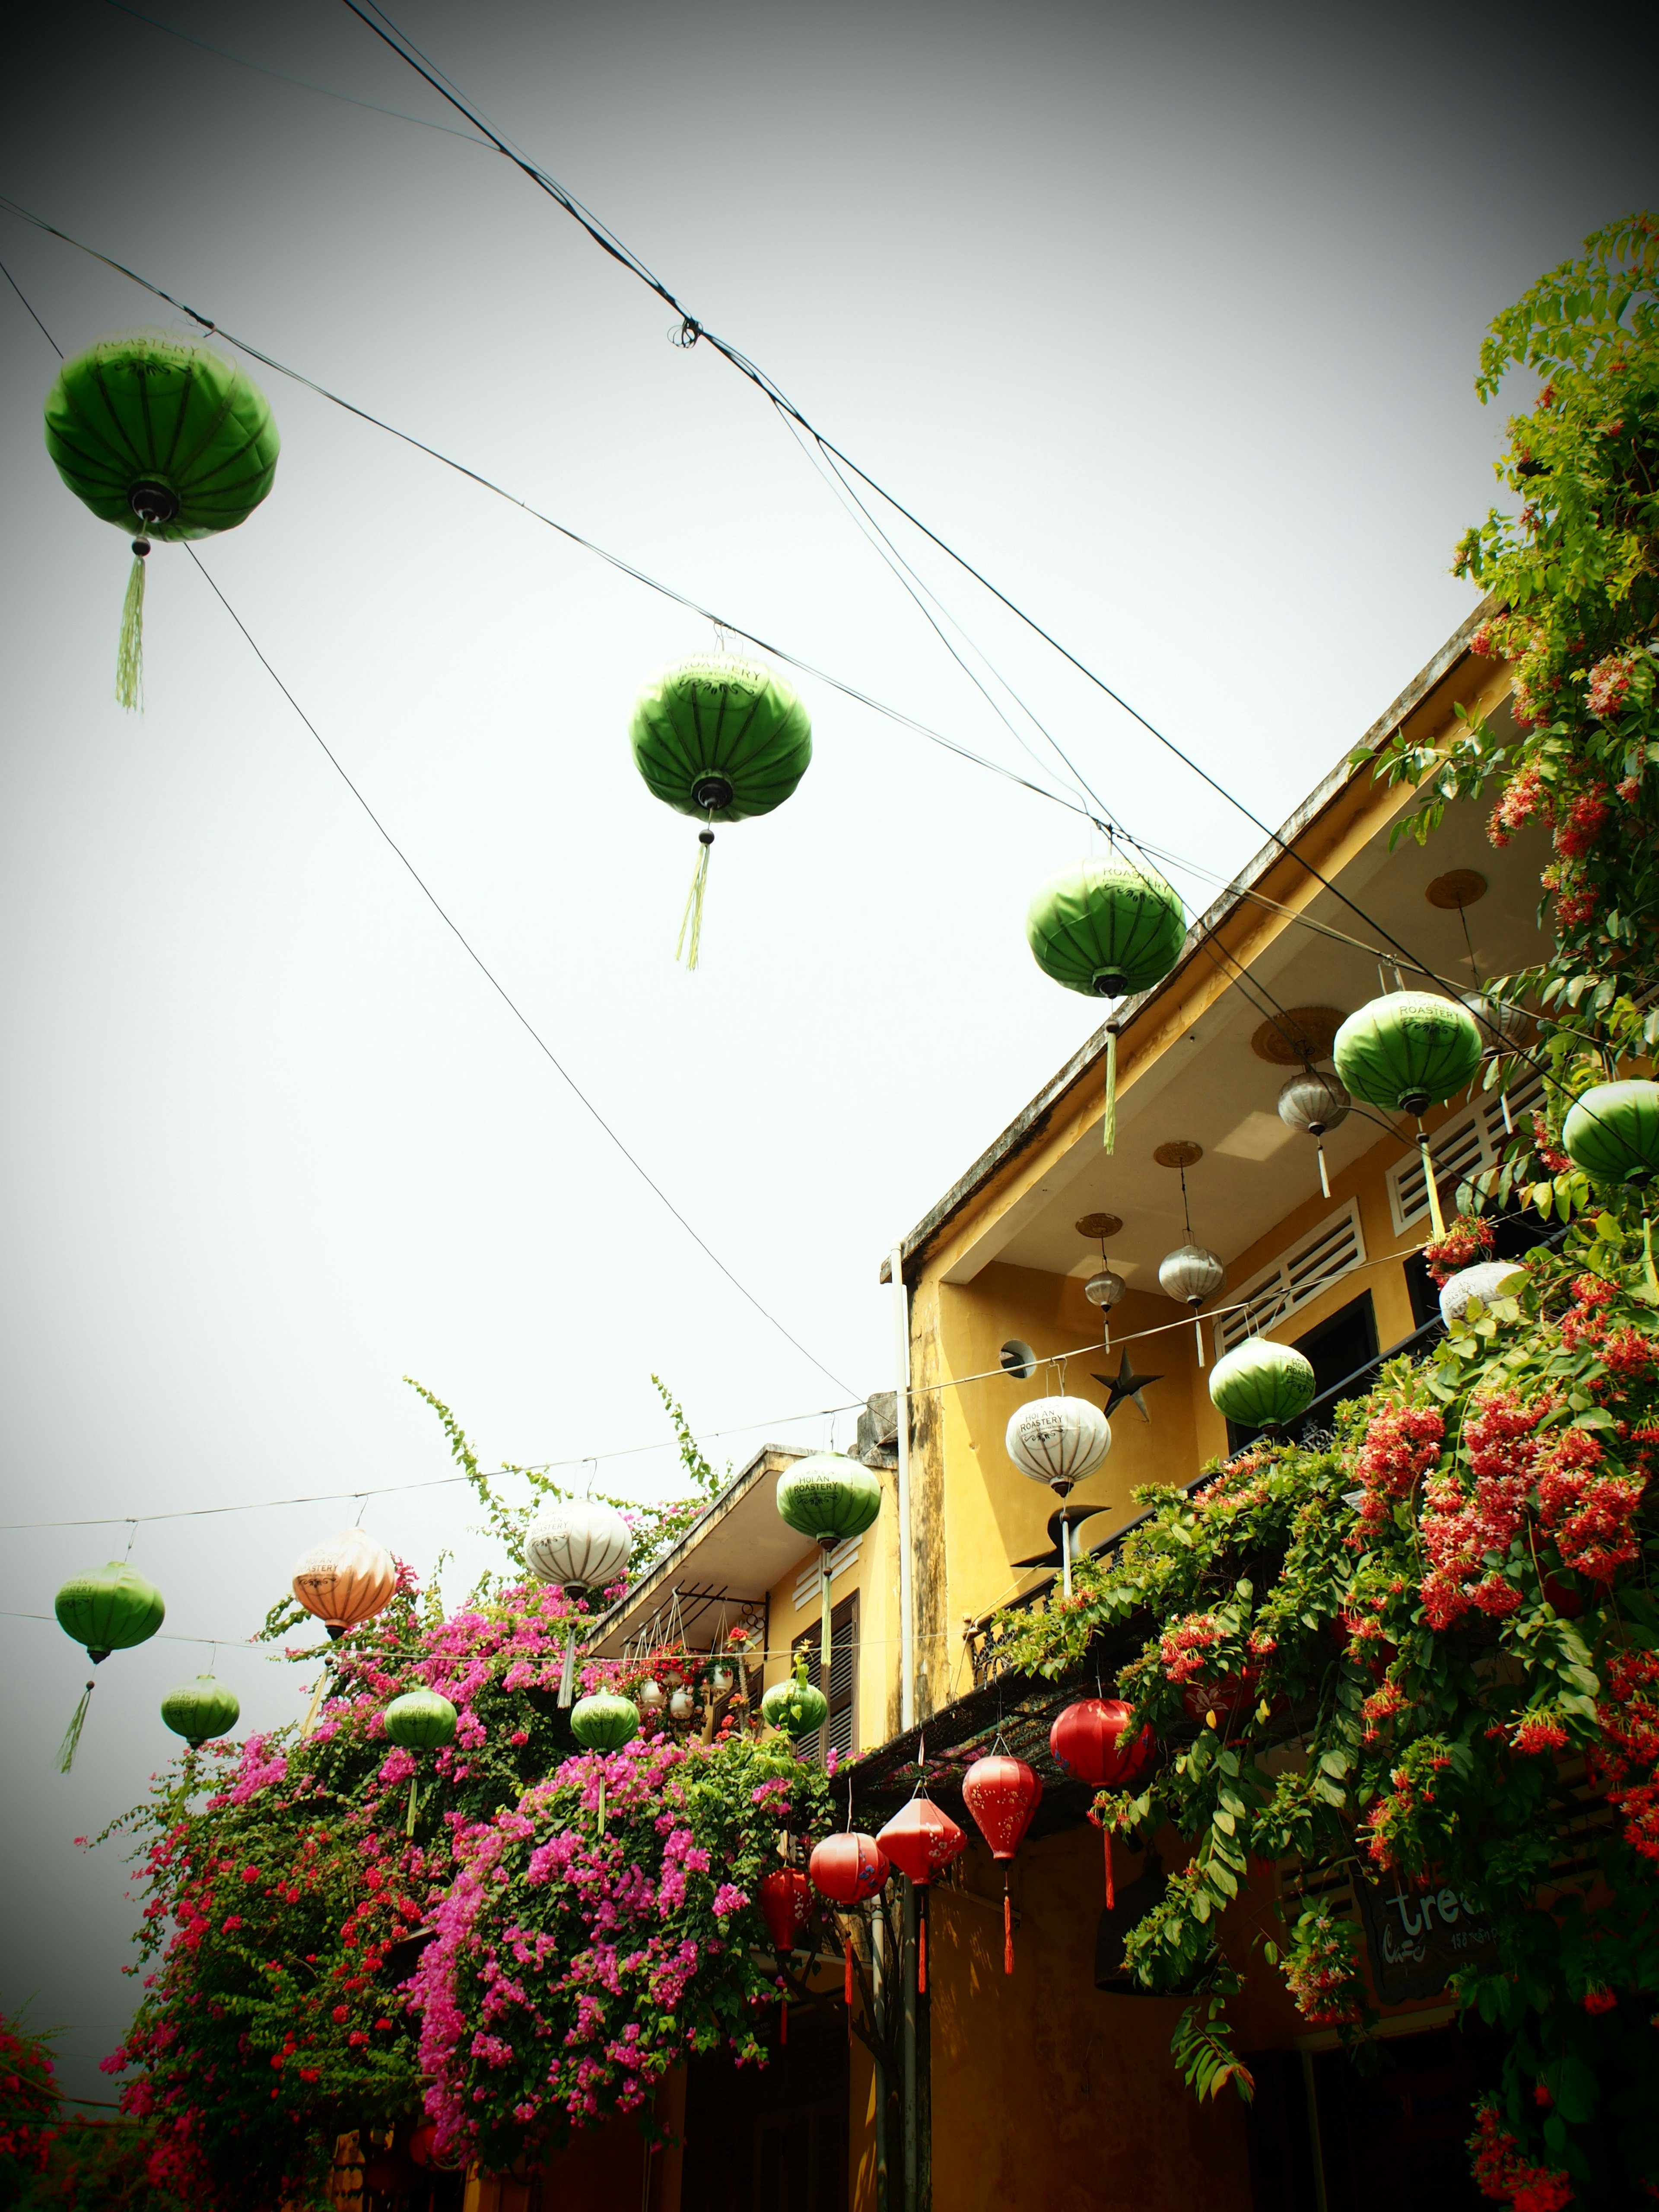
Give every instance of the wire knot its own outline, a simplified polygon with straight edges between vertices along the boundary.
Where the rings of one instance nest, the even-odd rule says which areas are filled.
[[[670,342],[683,349],[689,349],[695,346],[702,334],[701,326],[694,318],[688,314],[684,315],[679,327],[668,332]]]

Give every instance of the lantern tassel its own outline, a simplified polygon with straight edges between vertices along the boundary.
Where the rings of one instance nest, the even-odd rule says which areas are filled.
[[[830,1547],[824,1547],[822,1562],[820,1662],[821,1668],[820,1687],[827,1698],[830,1693],[832,1645],[831,1617]]]
[[[919,1995],[927,1995],[927,1919],[924,1905],[918,1911],[918,1951],[917,1988]]]
[[[128,580],[123,608],[118,651],[115,693],[118,705],[130,711],[143,712],[143,620],[147,556],[151,548],[149,539],[140,537],[131,541],[134,558]]]
[[[602,1767],[599,1777],[597,1832],[602,1838],[605,1832],[605,1777]]]
[[[1332,1196],[1322,1139],[1317,1141],[1318,1170],[1322,1196],[1328,1200]]]
[[[698,967],[703,908],[714,832],[707,828],[699,834],[701,849],[689,893],[676,951],[677,961],[684,957],[689,971]]]
[[[557,1701],[560,1708],[568,1710],[574,1704],[574,1678],[576,1628],[574,1620],[568,1626],[567,1636]]]
[[[1656,1273],[1651,1216],[1647,1216],[1644,1222],[1644,1257],[1645,1285],[1650,1298],[1659,1304],[1659,1273]]]
[[[1014,1952],[1012,1905],[1007,1880],[1005,1875],[1004,1916],[1005,1949],[1004,1954],[1004,1969],[1006,1976],[1012,1976],[1014,1971]]]
[[[414,1835],[419,1794],[417,1776],[411,1774],[405,1826],[405,1839],[412,1839]]]
[[[1197,1357],[1197,1364],[1200,1370],[1203,1370],[1206,1365],[1205,1348],[1201,1321],[1195,1317],[1194,1326]]]
[[[70,1771],[80,1741],[94,1684],[93,1679],[88,1679],[75,1710],[60,1748],[58,1770],[64,1774]]]
[[[1116,1024],[1109,1023],[1107,1030],[1104,1108],[1103,1128],[1104,1151],[1109,1154],[1115,1152],[1116,1126]]]
[[[1105,1893],[1106,1909],[1109,1911],[1115,1908],[1114,1867],[1110,1830],[1103,1821],[1103,1833],[1104,1854]]]
[[[787,2047],[787,2040],[788,2011],[788,2003],[787,1993],[780,1998],[780,2048]]]
[[[300,1732],[301,1741],[307,1738],[313,1731],[328,1679],[326,1667],[320,1675]]]
[[[1445,1225],[1429,1144],[1419,1121],[1418,1138],[1425,1176],[1433,1234],[1437,1240],[1445,1237]]]
[[[849,2015],[848,2025],[850,2035],[851,2014],[854,2002],[854,1980],[853,1942],[849,1932],[844,1937],[844,2002]]]
[[[1513,1121],[1506,1088],[1500,1095],[1500,1106],[1506,1133],[1511,1136],[1515,1133]]]

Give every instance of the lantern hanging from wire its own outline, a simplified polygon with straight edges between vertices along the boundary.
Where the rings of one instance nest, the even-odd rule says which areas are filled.
[[[45,404],[46,451],[64,483],[94,515],[131,533],[133,559],[123,611],[116,679],[117,701],[130,710],[141,708],[143,625],[146,562],[154,542],[197,539],[238,526],[265,499],[273,485],[280,441],[267,402],[240,365],[193,338],[154,330],[113,334],[62,365]]]
[[[339,1641],[349,1630],[381,1613],[397,1591],[398,1565],[389,1551],[361,1528],[353,1528],[311,1549],[295,1564],[291,1583],[294,1596],[305,1609],[325,1624],[331,1640]]]
[[[175,1687],[165,1695],[159,1708],[164,1724],[188,1745],[185,1765],[185,1786],[187,1791],[193,1784],[197,1753],[204,1743],[228,1734],[240,1717],[240,1701],[234,1692],[206,1671],[190,1682]]]
[[[1034,1401],[1017,1409],[1008,1423],[1005,1440],[1007,1455],[1023,1474],[1053,1489],[1064,1510],[1073,1488],[1098,1470],[1112,1449],[1112,1432],[1105,1413],[1091,1401],[1065,1395]],[[1071,1595],[1071,1525],[1062,1509],[1061,1522],[1062,1589],[1066,1597]]]
[[[830,1835],[815,1846],[809,1858],[808,1876],[817,1893],[845,1912],[854,1911],[868,1902],[884,1886],[890,1871],[889,1861],[874,1838],[860,1832],[848,1831]],[[843,1995],[850,2027],[854,2000],[854,1945],[850,1928],[843,1930],[844,1970]]]
[[[1320,1070],[1309,1062],[1281,1086],[1276,1104],[1280,1120],[1291,1129],[1316,1136],[1321,1194],[1328,1200],[1331,1191],[1323,1146],[1323,1136],[1343,1123],[1352,1109],[1352,1101],[1345,1085],[1333,1071]]]
[[[602,1754],[597,1774],[597,1833],[602,1837],[605,1832],[606,1777],[602,1757],[619,1752],[639,1734],[641,1717],[638,1709],[629,1699],[614,1692],[599,1692],[578,1700],[570,1714],[571,1732],[582,1747]]]
[[[1439,1290],[1438,1304],[1443,1322],[1449,1323],[1466,1314],[1471,1300],[1475,1298],[1486,1308],[1502,1297],[1512,1295],[1526,1282],[1526,1271],[1510,1261],[1481,1261],[1451,1274]]]
[[[563,1499],[546,1506],[533,1520],[525,1539],[524,1553],[526,1565],[539,1581],[559,1587],[570,1602],[591,1591],[606,1589],[625,1574],[631,1554],[633,1538],[621,1514],[610,1505],[589,1498]],[[573,1705],[577,1622],[574,1616],[568,1621],[558,1701],[562,1709]]]
[[[1646,1079],[1629,1079],[1596,1085],[1583,1093],[1569,1109],[1563,1127],[1563,1144],[1575,1164],[1595,1182],[1640,1188],[1659,1175],[1659,1084]]]
[[[1102,1311],[1103,1346],[1109,1350],[1109,1314],[1125,1294],[1127,1285],[1123,1277],[1112,1269],[1107,1252],[1108,1241],[1120,1233],[1123,1225],[1121,1218],[1107,1212],[1091,1212],[1080,1218],[1074,1224],[1079,1234],[1100,1245],[1101,1267],[1084,1282],[1085,1297]]]
[[[888,1860],[909,1879],[918,1892],[917,1993],[927,1993],[927,1932],[926,1892],[934,1875],[966,1850],[969,1839],[962,1828],[927,1796],[924,1779],[911,1799],[880,1831],[875,1841]],[[919,1744],[918,1762],[925,1769],[925,1759]]]
[[[775,1951],[786,1955],[798,1947],[798,1938],[810,1918],[813,1907],[813,1887],[806,1871],[792,1864],[777,1867],[763,1876],[758,1886],[760,1907]]]
[[[722,653],[689,658],[665,666],[647,682],[635,699],[629,732],[635,764],[652,794],[682,813],[702,817],[701,848],[675,953],[692,969],[698,965],[704,898],[715,822],[732,823],[769,813],[793,795],[813,757],[810,720],[800,700],[789,685],[762,663]]]
[[[963,1793],[965,1804],[1004,1872],[1005,1975],[1015,1971],[1012,1905],[1007,1869],[1014,1858],[1042,1796],[1042,1783],[1027,1762],[995,1748],[992,1753],[975,1760],[963,1777]]]
[[[1230,1420],[1245,1428],[1277,1432],[1305,1413],[1316,1394],[1316,1380],[1311,1363],[1296,1348],[1265,1338],[1251,1337],[1218,1360],[1211,1376],[1209,1391],[1213,1405]]]
[[[1037,889],[1028,911],[1025,933],[1034,957],[1046,974],[1065,987],[1085,995],[1117,1000],[1148,988],[1170,972],[1179,957],[1187,929],[1180,895],[1155,869],[1121,854],[1115,847],[1109,857],[1079,860],[1054,873]],[[1103,1126],[1104,1149],[1115,1151],[1117,1019],[1106,1023],[1106,1089]]]
[[[1205,1346],[1199,1308],[1224,1284],[1226,1268],[1218,1256],[1196,1242],[1192,1231],[1189,1198],[1185,1179],[1186,1170],[1203,1158],[1202,1147],[1192,1140],[1174,1140],[1157,1146],[1153,1157],[1158,1164],[1179,1171],[1186,1234],[1186,1242],[1164,1256],[1158,1271],[1159,1285],[1165,1294],[1193,1310],[1197,1363],[1201,1370],[1205,1364]]]
[[[805,1650],[796,1652],[791,1674],[766,1690],[761,1699],[762,1717],[769,1725],[778,1728],[797,1741],[817,1732],[828,1721],[829,1704],[824,1691],[808,1679],[809,1662]]]
[[[127,1562],[112,1562],[103,1568],[71,1578],[57,1591],[53,1613],[64,1632],[84,1647],[95,1668],[115,1650],[131,1649],[155,1636],[167,1614],[161,1591]],[[59,1771],[70,1771],[83,1728],[94,1682],[90,1677],[86,1682],[59,1749]]]
[[[386,1708],[383,1719],[388,1738],[411,1754],[440,1749],[453,1741],[459,1721],[457,1708],[448,1698],[425,1687],[399,1695]],[[405,1838],[413,1838],[419,1796],[418,1767],[411,1771],[405,1829]]]
[[[1050,1727],[1050,1753],[1070,1777],[1095,1790],[1126,1790],[1143,1772],[1155,1754],[1156,1739],[1149,1723],[1131,1731],[1132,1708],[1127,1702],[1097,1697],[1079,1700],[1061,1710]],[[1115,1908],[1115,1885],[1110,1831],[1103,1821],[1106,1909]]]
[[[821,1583],[820,1664],[822,1681],[830,1682],[831,1658],[831,1558],[839,1545],[868,1530],[880,1515],[882,1494],[878,1476],[861,1462],[838,1454],[818,1451],[797,1461],[779,1477],[775,1497],[777,1510],[786,1524],[819,1544],[821,1550]]]
[[[1353,1098],[1389,1112],[1404,1111],[1414,1115],[1434,1235],[1444,1235],[1444,1222],[1433,1164],[1420,1116],[1431,1103],[1444,1102],[1472,1083],[1481,1065],[1481,1036],[1474,1018],[1464,1003],[1422,992],[1399,991],[1377,998],[1346,1018],[1336,1033],[1333,1050],[1337,1074]]]

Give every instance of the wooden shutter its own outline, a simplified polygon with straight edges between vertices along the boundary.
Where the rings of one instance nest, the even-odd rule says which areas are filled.
[[[830,1680],[827,1688],[829,1716],[824,1727],[799,1743],[801,1755],[823,1763],[831,1747],[843,1759],[856,1750],[856,1702],[858,1665],[858,1598],[855,1591],[834,1607],[831,1615],[832,1647]],[[820,1629],[817,1625],[795,1638],[791,1650],[805,1652],[809,1659],[808,1680],[821,1689]]]

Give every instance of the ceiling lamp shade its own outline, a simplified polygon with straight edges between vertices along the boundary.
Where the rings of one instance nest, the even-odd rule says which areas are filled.
[[[875,1838],[860,1832],[843,1832],[826,1837],[811,1851],[807,1869],[813,1887],[828,1900],[846,1909],[862,1904],[883,1887],[890,1872],[890,1862]]]
[[[1222,1358],[1212,1370],[1208,1389],[1213,1405],[1231,1421],[1251,1430],[1281,1428],[1304,1413],[1316,1395],[1315,1370],[1304,1355],[1293,1348],[1267,1339],[1250,1338]]]
[[[155,1585],[125,1562],[111,1562],[102,1569],[70,1578],[58,1590],[54,1601],[54,1614],[65,1633],[85,1648],[93,1666],[97,1667],[115,1650],[133,1648],[155,1636],[166,1616],[165,1601]],[[59,1750],[59,1771],[69,1772],[82,1734],[94,1685],[90,1679],[86,1682]]]
[[[787,1954],[796,1948],[798,1937],[811,1917],[814,1904],[813,1889],[806,1871],[793,1865],[774,1869],[762,1877],[759,1886],[760,1907],[776,1953]]]
[[[1064,1494],[1100,1468],[1112,1449],[1112,1433],[1104,1413],[1091,1401],[1065,1395],[1035,1401],[1018,1409],[1008,1422],[1005,1444],[1009,1457],[1022,1474]]]
[[[145,563],[154,537],[170,541],[199,538],[240,526],[272,489],[280,443],[269,404],[240,365],[191,338],[155,330],[108,336],[61,367],[45,404],[46,448],[64,482],[98,519],[136,532],[117,669],[117,699],[131,710],[142,705],[142,623]]]
[[[1160,1286],[1166,1295],[1196,1310],[1225,1283],[1225,1266],[1217,1255],[1194,1242],[1188,1242],[1170,1253],[1160,1264],[1158,1274]]]
[[[1447,1323],[1465,1315],[1471,1299],[1478,1299],[1483,1306],[1490,1306],[1496,1298],[1512,1293],[1526,1280],[1526,1271],[1510,1261],[1483,1261],[1452,1274],[1440,1289],[1438,1301],[1442,1320]]]
[[[883,1493],[878,1475],[863,1463],[838,1454],[820,1451],[799,1460],[779,1477],[775,1495],[776,1510],[786,1524],[820,1545],[823,1554],[821,1576],[820,1660],[823,1680],[829,1681],[831,1660],[831,1601],[830,1554],[842,1542],[867,1530],[879,1516]]]
[[[1114,850],[1110,856],[1077,860],[1050,876],[1038,889],[1028,909],[1025,934],[1036,961],[1052,980],[1087,996],[1116,999],[1146,989],[1170,972],[1179,957],[1187,930],[1179,894],[1157,871],[1122,858]],[[1106,1091],[1103,1126],[1104,1150],[1113,1152],[1115,1145],[1117,1023],[1107,1023]]]
[[[291,1585],[294,1596],[304,1609],[325,1623],[332,1639],[337,1640],[351,1628],[377,1615],[388,1604],[397,1588],[398,1567],[391,1553],[362,1528],[349,1528],[304,1554],[295,1567]]]
[[[1004,1973],[1012,1975],[1014,1965],[1012,1905],[1006,1865],[1014,1858],[1042,1796],[1042,1783],[1027,1762],[1000,1751],[975,1759],[963,1779],[963,1801],[991,1850],[994,1860],[1005,1865],[1004,1925],[1005,1939]]]
[[[810,719],[795,691],[763,664],[735,656],[714,654],[692,657],[667,665],[647,681],[635,699],[629,731],[635,765],[653,795],[681,813],[703,817],[700,854],[676,953],[679,957],[690,935],[689,967],[697,966],[703,898],[714,821],[735,822],[769,813],[793,795],[813,757]]]
[[[454,1740],[459,1718],[455,1705],[447,1698],[427,1688],[402,1694],[389,1704],[383,1717],[387,1735],[400,1748],[414,1753],[441,1748]],[[405,1826],[405,1838],[413,1838],[419,1795],[418,1771],[411,1771]]]
[[[532,1522],[525,1539],[525,1562],[538,1580],[560,1587],[568,1597],[589,1589],[604,1590],[625,1576],[632,1548],[632,1536],[620,1512],[602,1502],[585,1498],[561,1500],[544,1508]],[[558,1701],[562,1708],[573,1705],[576,1623],[573,1618],[568,1624]]]
[[[1474,1017],[1463,1003],[1423,992],[1398,992],[1376,999],[1346,1018],[1338,1030],[1332,1048],[1337,1074],[1353,1098],[1389,1112],[1404,1111],[1419,1116],[1431,1103],[1444,1102],[1470,1084],[1480,1070],[1482,1036]]]
[[[1600,1085],[1585,1091],[1570,1109],[1564,1125],[1563,1141],[1572,1161],[1595,1182],[1641,1186],[1659,1174],[1659,1083],[1633,1079]]]
[[[185,1740],[193,1751],[205,1742],[229,1733],[240,1718],[240,1702],[234,1692],[207,1672],[169,1692],[161,1700],[161,1717],[167,1729]]]
[[[608,1755],[621,1750],[637,1735],[641,1723],[640,1711],[630,1700],[615,1692],[600,1692],[580,1699],[569,1714],[572,1735],[586,1749]],[[597,1833],[603,1837],[605,1828],[606,1781],[605,1769],[601,1764],[597,1777]]]
[[[1322,1142],[1323,1136],[1346,1119],[1353,1103],[1346,1086],[1334,1072],[1317,1069],[1310,1063],[1282,1085],[1276,1103],[1279,1117],[1289,1128],[1316,1136],[1322,1194],[1328,1199],[1331,1194]]]

